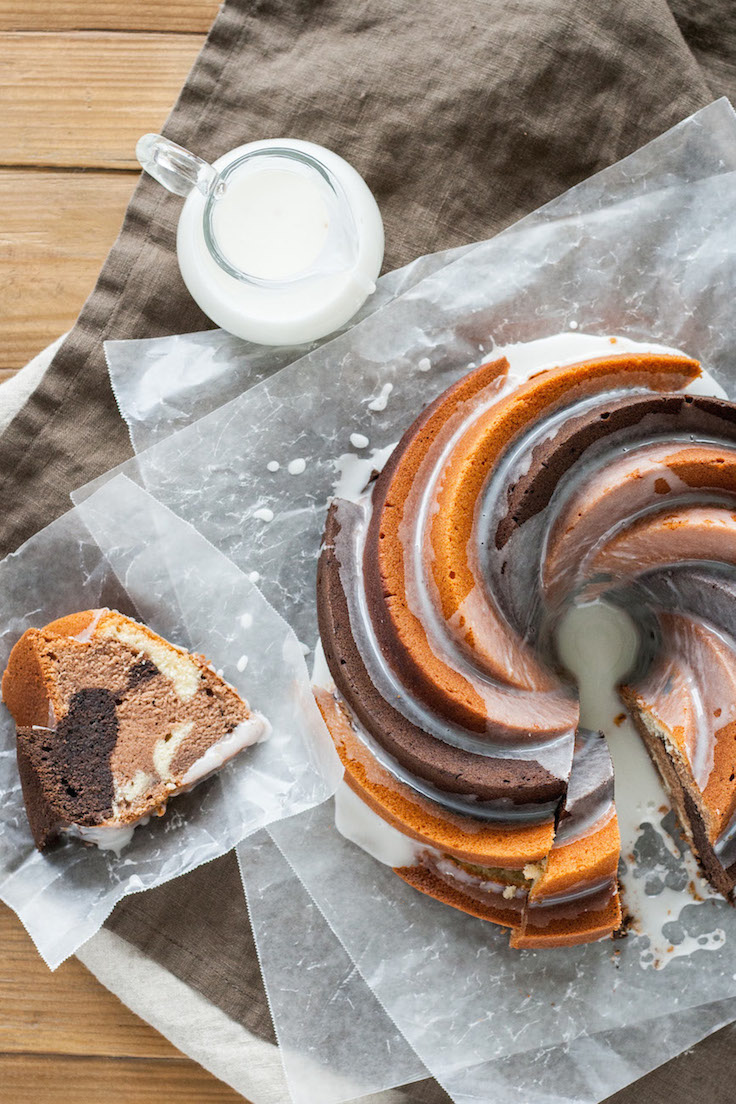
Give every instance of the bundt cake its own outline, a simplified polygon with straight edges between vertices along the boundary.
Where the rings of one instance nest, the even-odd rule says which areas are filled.
[[[510,377],[507,357],[499,356],[460,379],[419,415],[359,502],[334,499],[328,513],[317,579],[320,634],[332,684],[316,688],[317,700],[345,768],[345,783],[369,810],[408,841],[409,862],[393,863],[398,875],[424,893],[510,928],[514,947],[545,947],[597,940],[621,926],[617,871],[620,847],[610,758],[603,736],[580,729],[577,690],[554,650],[556,628],[569,605],[604,598],[628,609],[640,625],[642,646],[622,691],[708,877],[726,895],[736,879],[736,580],[728,577],[736,562],[736,404],[697,393],[701,365],[687,356],[662,352],[619,352],[612,338],[610,355],[541,370],[521,383]]]
[[[255,713],[203,658],[170,644],[143,625],[113,610],[97,609],[68,615],[41,628],[29,628],[13,647],[2,681],[2,696],[17,725],[17,759],[27,813],[36,846],[41,850],[65,832],[109,849],[119,850],[129,842],[135,826],[153,814],[162,815],[168,800],[210,775],[240,750],[267,735],[267,721]]]

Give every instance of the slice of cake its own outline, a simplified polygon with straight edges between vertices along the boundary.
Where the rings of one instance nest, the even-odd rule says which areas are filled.
[[[28,818],[36,845],[42,850],[62,833],[77,835],[104,848],[119,850],[129,842],[135,825],[154,814],[163,815],[168,799],[189,788],[218,769],[243,748],[268,736],[268,724],[261,715],[255,714],[204,658],[172,645],[142,625],[114,610],[102,609],[70,614],[40,629],[28,629],[13,648],[2,681],[2,696],[16,723],[18,765]]]
[[[663,642],[661,650],[643,679],[620,688],[622,696],[669,793],[686,836],[709,881],[722,894],[732,901],[736,882],[736,791],[733,786],[736,773],[736,671],[734,667],[734,640],[706,622],[683,615],[661,611],[659,619]]]
[[[524,871],[533,878],[520,928],[512,933],[510,945],[517,948],[541,948],[595,941],[618,930],[622,920],[618,889],[618,864],[620,849],[620,836],[614,803],[613,766],[603,734],[580,729],[577,736],[573,766],[565,802],[559,818],[554,844],[539,870],[528,869]]]

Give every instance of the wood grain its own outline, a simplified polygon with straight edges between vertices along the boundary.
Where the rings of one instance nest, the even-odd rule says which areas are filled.
[[[103,261],[118,232],[129,199],[138,177],[138,173],[92,172],[67,172],[0,169],[0,302],[0,371],[19,368],[49,343],[70,328],[94,284]]]
[[[5,1104],[74,1104],[112,1099],[118,1104],[157,1104],[176,1099],[178,1104],[243,1104],[243,1098],[183,1055],[172,1044],[132,1012],[98,982],[77,959],[70,959],[53,974],[46,968],[17,917],[0,902],[0,944],[4,950],[0,966],[0,1100]]]
[[[72,324],[116,235],[137,177],[132,154],[139,134],[161,128],[218,8],[214,0],[0,0],[0,332],[0,382]],[[98,983],[75,958],[50,974],[17,918],[0,903],[0,1100],[4,1104],[76,1104],[114,1099],[117,1104],[242,1104],[242,1098],[188,1059]]]
[[[2,1014],[0,1018],[0,1054],[46,1055],[53,1052],[68,1055],[87,1056],[94,1055],[139,1058],[182,1058],[181,1054],[165,1039],[155,1032],[95,980],[78,960],[70,959],[52,974],[46,967],[17,918],[5,905],[0,904],[0,944],[3,948],[0,975]],[[0,1073],[0,1087],[4,1081]]]
[[[0,154],[3,166],[48,166],[55,167],[136,168],[135,145],[140,134],[160,128],[204,40],[201,34],[174,34],[82,32],[45,33],[0,33],[0,103],[2,143]]]
[[[218,10],[219,0],[155,0],[146,4],[132,0],[36,0],[1,0],[0,5],[0,31],[10,31],[129,30],[206,33]]]
[[[194,1064],[185,1060],[164,1062],[146,1059],[81,1058],[61,1058],[55,1055],[29,1057],[22,1055],[0,1056],[0,1098],[4,1104],[97,1104],[110,1101],[118,1104],[243,1104],[243,1098]]]

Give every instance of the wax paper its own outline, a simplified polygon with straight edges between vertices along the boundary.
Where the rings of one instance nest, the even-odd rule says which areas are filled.
[[[248,907],[288,1084],[295,1104],[336,1104],[429,1076],[425,1067],[378,1002],[303,885],[297,878],[265,830],[250,838],[238,853],[244,885],[248,887]]]
[[[304,346],[263,346],[244,341],[220,329],[154,340],[146,339],[105,342],[105,350],[112,386],[122,413],[127,423],[135,451],[140,452],[180,428],[212,411],[311,351],[334,339],[336,334]],[[337,332],[342,334],[441,267],[464,254],[471,245],[417,259],[401,269],[387,274],[378,281],[377,288],[350,323]]]
[[[710,931],[716,907],[720,926],[728,931],[732,944],[675,959],[660,971],[642,967],[640,940],[635,937],[569,949],[514,952],[509,949],[507,932],[420,896],[386,868],[336,833],[329,804],[272,827],[269,832],[310,893],[373,992],[428,1068],[455,1100],[512,1104],[523,1087],[525,1104],[566,1100],[567,1087],[555,1084],[554,1071],[595,1050],[578,1042],[588,1036],[613,1039],[627,1051],[627,1066],[613,1060],[580,1072],[576,1099],[592,1104],[682,1049],[677,1017],[664,1037],[670,1039],[667,1048],[653,1054],[647,1022],[721,999],[736,1007],[732,959],[736,922],[728,904],[689,905],[679,923],[695,938],[700,930]],[[514,1062],[525,1067],[530,1054],[534,1056],[533,1074],[520,1067],[514,1080]],[[699,1017],[687,1016],[685,1021],[696,1027]]]
[[[259,586],[310,647],[316,639],[314,571],[327,500],[337,487],[358,487],[421,408],[498,345],[526,341],[566,330],[658,341],[696,355],[731,396],[736,395],[734,284],[736,260],[733,214],[736,204],[736,120],[728,102],[718,101],[627,159],[588,180],[496,238],[450,260],[349,330],[141,452],[131,473],[257,579]],[[652,780],[651,799],[625,845],[628,884],[642,899],[666,897],[672,917],[623,941],[561,951],[511,953],[503,932],[426,900],[334,832],[329,809],[305,816],[298,828],[284,821],[273,835],[386,1009],[428,1067],[457,1099],[479,1101],[495,1098],[482,1071],[495,1070],[498,1092],[532,1091],[522,1075],[513,1080],[514,1063],[533,1052],[538,1083],[530,1100],[556,1100],[553,1078],[564,1058],[580,1069],[579,1100],[599,1101],[624,1082],[599,1060],[613,1036],[624,1053],[628,1080],[655,1062],[643,1023],[698,1021],[689,1010],[736,995],[732,957],[736,928],[733,911],[721,901],[694,902],[686,888],[694,872],[671,824],[656,811],[663,798]],[[192,367],[202,353],[178,338],[178,355]],[[165,339],[148,347],[152,358],[168,353]],[[591,1054],[599,1055],[594,1073],[583,1069]]]
[[[241,871],[290,1089],[295,1102],[330,1104],[351,1100],[361,1087],[367,1093],[377,1092],[381,1086],[413,1080],[423,1068],[418,1058],[396,1048],[395,1029],[378,1002],[372,1005],[359,969],[314,909],[315,903],[266,831],[238,846]],[[633,1029],[627,1026],[579,1036],[563,1045],[524,1049],[523,1062],[515,1055],[456,1068],[443,1078],[443,1085],[457,1102],[488,1100],[498,1104],[586,1104],[603,1099],[736,1018],[736,997],[653,1019]],[[273,833],[280,838],[307,831],[312,842],[319,843],[307,824],[309,812]],[[303,936],[295,940],[293,924],[277,922],[278,916],[304,911]],[[410,1039],[417,1028],[395,1008],[396,1021]],[[375,981],[378,998],[387,992],[380,975]],[[348,944],[355,953],[358,949],[348,933]],[[318,889],[316,899],[324,905],[324,894]],[[287,841],[284,853],[292,853]]]
[[[214,777],[173,801],[166,815],[136,829],[131,843],[119,856],[71,838],[42,854],[35,849],[25,813],[15,759],[15,728],[6,708],[0,710],[0,897],[17,912],[50,968],[55,968],[98,929],[117,901],[127,894],[159,885],[229,851],[240,839],[277,819],[322,801],[333,789],[342,772],[311,695],[303,654],[292,631],[245,576],[197,532],[121,475],[83,503],[43,530],[0,564],[0,662],[3,670],[11,648],[28,626],[40,626],[71,611],[108,606],[132,615],[177,644],[202,652],[272,725],[271,737],[245,750]]]

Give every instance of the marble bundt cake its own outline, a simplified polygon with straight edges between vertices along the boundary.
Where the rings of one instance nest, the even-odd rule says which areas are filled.
[[[26,809],[35,843],[41,850],[64,833],[74,834],[107,849],[118,850],[130,841],[134,827],[148,816],[163,814],[167,801],[212,773],[243,748],[267,735],[267,721],[255,713],[203,658],[170,644],[139,623],[112,610],[102,609],[70,614],[39,629],[28,629],[13,647],[2,682],[3,699],[17,725],[17,757]]]
[[[662,352],[619,352],[611,338],[611,355],[542,370],[519,384],[502,355],[472,371],[425,409],[405,434],[377,479],[358,502],[336,499],[330,505],[318,571],[318,607],[321,639],[332,682],[315,692],[345,768],[345,782],[371,813],[409,842],[409,862],[392,863],[401,878],[431,896],[510,928],[513,947],[542,947],[590,941],[614,932],[621,923],[616,870],[620,848],[610,759],[603,736],[580,729],[576,686],[555,655],[555,628],[569,604],[604,597],[629,609],[641,626],[642,652],[623,692],[707,874],[720,891],[730,894],[736,875],[736,582],[728,576],[736,562],[736,405],[697,393],[700,365],[686,356]]]

